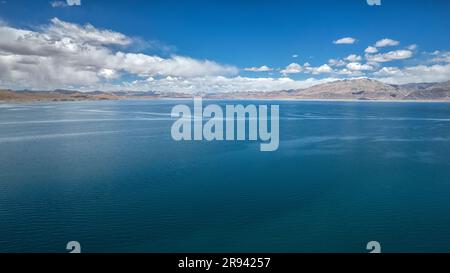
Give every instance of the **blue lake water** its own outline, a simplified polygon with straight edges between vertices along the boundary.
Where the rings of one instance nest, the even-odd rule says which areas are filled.
[[[171,109],[179,100],[155,101],[84,102],[25,104],[0,104],[0,252],[65,252],[67,241],[80,241],[83,252],[366,252],[366,243],[375,240],[381,242],[383,252],[450,252],[450,103],[300,102],[290,101],[208,101],[203,103],[280,104],[280,146],[276,152],[259,152],[259,142],[174,142],[169,132],[173,121],[170,117]]]

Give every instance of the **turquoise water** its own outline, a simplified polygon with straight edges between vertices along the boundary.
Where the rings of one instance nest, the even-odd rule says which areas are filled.
[[[261,153],[257,142],[174,142],[169,134],[173,121],[169,115],[172,107],[181,101],[162,101],[141,101],[50,103],[23,105],[0,104],[0,252],[65,252],[67,241],[78,240],[85,252],[366,252],[366,243],[373,240],[380,241],[383,252],[450,252],[450,103],[394,103],[348,102],[238,101],[244,104],[272,103],[280,105],[280,146],[277,152]],[[234,102],[203,102],[221,104]]]

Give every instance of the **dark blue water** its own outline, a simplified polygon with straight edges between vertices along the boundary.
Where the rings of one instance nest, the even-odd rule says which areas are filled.
[[[174,142],[169,134],[173,120],[169,116],[172,106],[181,101],[137,101],[57,103],[22,105],[0,105],[0,252],[65,252],[67,241],[80,241],[84,252],[364,252],[368,241],[380,241],[383,252],[450,252],[450,103],[291,102],[239,101],[239,103],[275,103],[280,105],[280,146],[277,152],[261,153],[257,142]]]

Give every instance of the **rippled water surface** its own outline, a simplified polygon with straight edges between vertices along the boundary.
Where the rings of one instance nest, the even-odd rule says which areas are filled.
[[[170,135],[171,124],[170,111],[175,104],[192,102],[168,100],[164,101],[136,101],[21,104],[0,104],[0,252],[36,251],[41,252],[65,252],[67,241],[78,240],[84,252],[234,252],[365,252],[366,242],[378,240],[385,252],[450,251],[450,104],[438,103],[304,102],[282,101],[209,101],[204,103],[280,104],[280,146],[277,152],[261,153],[257,142],[174,142]]]

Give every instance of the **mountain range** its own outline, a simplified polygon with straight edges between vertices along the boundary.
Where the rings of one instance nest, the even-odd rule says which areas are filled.
[[[386,84],[376,80],[363,78],[363,79],[340,80],[317,85],[303,89],[287,90],[264,92],[258,92],[254,91],[244,92],[210,93],[199,93],[194,95],[212,99],[281,99],[326,100],[386,100],[395,101],[410,100],[433,101],[450,101],[450,81],[435,83],[423,83],[399,85]],[[180,98],[192,98],[194,94],[190,94],[171,92],[173,93],[149,91],[144,92],[138,91],[125,91],[105,92],[101,91],[83,92],[72,90],[36,91],[22,91],[0,90],[0,102],[65,101],[102,100],[145,99]]]

